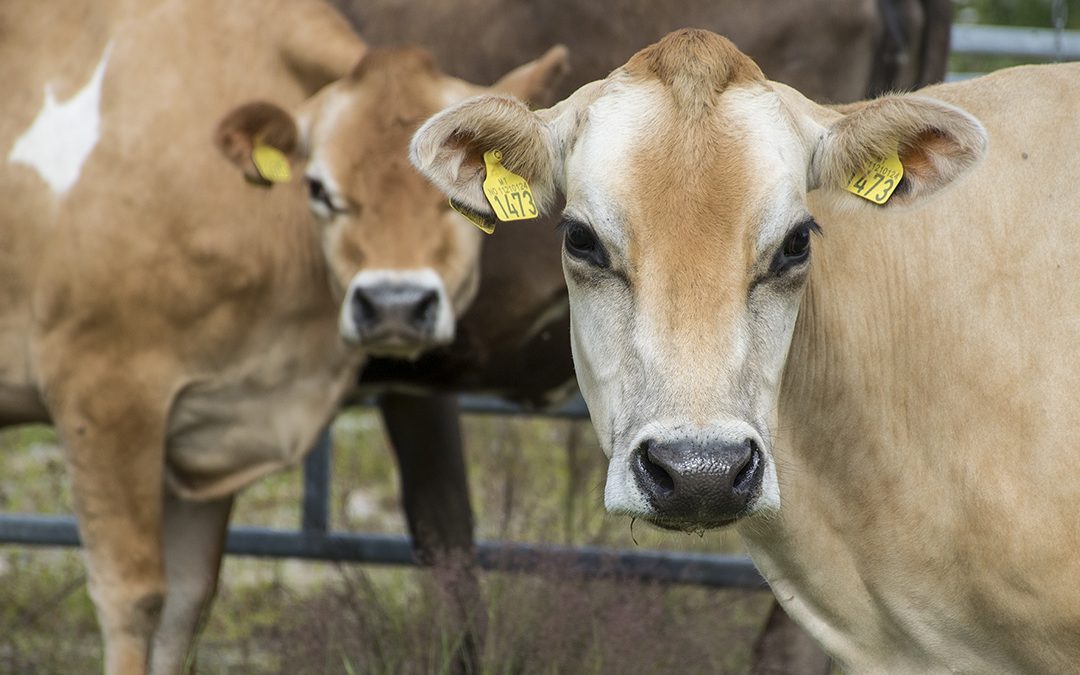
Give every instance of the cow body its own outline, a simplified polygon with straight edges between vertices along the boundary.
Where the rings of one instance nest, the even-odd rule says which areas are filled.
[[[1072,110],[1080,98],[1080,65],[1016,68],[969,83],[928,88],[919,93],[972,112],[988,130],[990,151],[984,161],[945,194],[911,213],[882,210],[843,212],[848,205],[820,198],[810,208],[824,230],[793,336],[780,397],[778,436],[781,507],[776,518],[749,519],[739,530],[786,609],[853,672],[1067,672],[1080,661],[1080,534],[1075,513],[1080,501],[1080,455],[1077,451],[1080,367],[1074,347],[1080,342],[1080,285],[1066,271],[1080,264],[1080,247],[1075,244],[1077,201],[1067,168],[1077,149]]]
[[[81,21],[67,21],[53,5],[19,1],[0,10],[14,37],[0,45],[0,55],[15,75],[0,131],[5,157],[0,193],[4,207],[0,243],[0,422],[49,421],[55,425],[68,455],[81,538],[86,546],[91,590],[106,639],[106,669],[112,673],[133,673],[178,671],[215,582],[232,493],[262,475],[293,463],[308,450],[354,378],[361,356],[338,336],[338,310],[319,235],[302,196],[285,191],[235,190],[236,172],[215,152],[211,140],[215,119],[246,99],[273,93],[294,104],[353,67],[365,47],[337,14],[319,3],[189,3],[86,3],[62,8]],[[307,27],[307,44],[296,45],[291,20]]]
[[[4,259],[4,290],[14,301],[4,305],[2,341],[16,347],[2,350],[4,384],[24,405],[5,407],[14,420],[56,421],[67,441],[80,423],[57,414],[57,404],[68,403],[75,418],[90,414],[86,407],[122,394],[127,380],[145,380],[152,393],[124,405],[145,404],[167,424],[167,480],[181,495],[204,499],[228,494],[264,473],[290,463],[307,450],[355,372],[359,356],[348,352],[337,335],[336,311],[318,238],[304,204],[289,195],[205,189],[236,178],[207,142],[213,126],[188,122],[205,117],[204,106],[213,105],[223,114],[229,106],[271,90],[295,102],[326,80],[307,83],[281,69],[282,42],[256,39],[272,30],[247,21],[251,7],[238,5],[222,18],[222,30],[212,33],[195,28],[218,12],[212,3],[163,3],[103,27],[72,70],[57,64],[56,75],[26,82],[15,97],[26,109],[4,121],[3,147],[12,148],[4,176],[5,203],[20,210],[5,216],[5,236],[13,243]],[[96,86],[97,107],[80,112],[76,124],[95,112],[99,119],[94,145],[79,167],[77,180],[57,185],[39,173],[47,148],[19,151],[34,118],[48,117],[48,104],[42,105],[42,82],[63,105]],[[360,56],[362,44],[341,24],[341,65],[346,71]],[[185,78],[166,77],[179,57],[185,59]],[[21,52],[19,62],[50,63]],[[243,434],[222,434],[229,428],[247,429]],[[176,199],[190,193],[200,199]],[[24,11],[49,13],[29,6]]]
[[[422,0],[405,4],[397,0],[334,0],[360,31],[376,44],[385,41],[414,43],[429,46],[447,72],[477,82],[493,81],[524,56],[540,53],[554,42],[573,46],[573,73],[554,92],[563,99],[584,83],[603,78],[645,44],[681,27],[692,26],[721,31],[754,59],[770,78],[796,86],[813,99],[837,102],[859,100],[869,92],[913,88],[943,79],[948,48],[949,6],[939,0],[851,0],[750,4],[734,0],[692,0],[673,6],[636,0],[606,0],[594,3],[560,0],[539,4],[523,0]],[[477,51],[460,48],[474,41],[476,25],[485,25],[484,40]]]
[[[563,264],[570,292],[575,367],[610,467],[604,496],[608,509],[673,529],[695,530],[735,523],[784,608],[851,672],[1066,672],[1080,660],[1080,568],[1075,510],[1080,501],[1080,456],[1075,452],[1080,367],[1072,355],[1080,334],[1080,285],[1063,272],[1080,262],[1074,231],[1077,203],[1066,168],[1078,145],[1069,127],[1080,92],[1080,64],[1019,68],[964,83],[830,109],[762,76],[755,64],[721,37],[684,30],[637,54],[626,66],[547,111],[529,112],[501,97],[477,99],[446,110],[425,124],[414,139],[413,162],[454,198],[483,213],[484,203],[459,154],[499,146],[507,166],[528,178],[540,204],[565,193]],[[895,194],[880,207],[842,189],[871,162],[895,153],[906,171]]]

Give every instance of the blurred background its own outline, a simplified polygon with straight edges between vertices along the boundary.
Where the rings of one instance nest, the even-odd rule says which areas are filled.
[[[441,614],[435,584],[425,572],[407,568],[227,557],[215,606],[200,645],[198,666],[204,673],[425,673],[445,671],[460,635],[451,621]],[[746,670],[752,644],[766,617],[772,597],[763,592],[571,579],[554,569],[542,575],[482,574],[490,620],[482,661],[486,672],[737,673]],[[604,514],[602,496],[606,464],[588,422],[529,417],[473,415],[464,420],[467,461],[479,539],[576,545],[740,553],[738,538],[731,531],[694,535],[663,533]],[[0,546],[0,673],[91,673],[100,669],[101,647],[78,550]],[[376,412],[358,407],[340,415],[334,425],[331,529],[405,535],[394,462]],[[54,434],[47,426],[0,430],[0,512],[71,513],[69,482]],[[954,4],[955,23],[1080,29],[1080,0],[965,0]],[[297,469],[267,477],[239,496],[233,524],[297,528],[300,518],[301,475]],[[954,53],[949,65],[952,72],[984,72],[1033,59]]]

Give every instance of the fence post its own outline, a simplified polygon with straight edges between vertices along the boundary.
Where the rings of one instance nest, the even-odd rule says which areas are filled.
[[[327,534],[329,523],[330,499],[330,471],[332,443],[329,426],[319,436],[314,447],[304,460],[303,473],[302,521],[301,528],[305,535],[316,534],[320,536]]]

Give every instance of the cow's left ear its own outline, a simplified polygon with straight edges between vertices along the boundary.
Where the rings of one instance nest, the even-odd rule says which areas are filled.
[[[555,45],[539,58],[516,68],[497,81],[491,88],[497,91],[511,94],[537,107],[547,107],[554,102],[557,87],[569,71],[568,49],[562,45]]]
[[[472,98],[440,112],[424,123],[412,138],[410,157],[414,165],[455,203],[488,220],[496,217],[483,188],[486,175],[486,154],[490,151],[499,151],[501,166],[528,182],[535,207],[543,214],[556,197],[556,151],[551,133],[540,116],[515,97],[489,94]]]
[[[274,104],[265,102],[252,102],[240,106],[230,112],[222,119],[214,133],[214,143],[228,160],[240,168],[246,178],[253,183],[269,186],[274,182],[284,182],[298,160],[298,126],[291,114]],[[259,146],[270,148],[271,152],[254,153]]]
[[[866,169],[890,157],[897,157],[903,167],[903,176],[892,195],[884,202],[885,206],[910,204],[937,192],[965,174],[984,156],[988,141],[987,133],[979,121],[965,111],[937,100],[913,95],[896,95],[846,107],[847,113],[830,125],[814,150],[810,176],[810,187],[827,191],[837,199],[862,200],[844,188],[864,174]],[[869,192],[877,174],[871,172],[864,191],[868,195],[883,195],[880,187]]]

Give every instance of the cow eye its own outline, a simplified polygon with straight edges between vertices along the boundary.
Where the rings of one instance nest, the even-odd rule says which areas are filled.
[[[775,272],[779,273],[800,265],[808,259],[811,245],[811,234],[815,231],[820,231],[820,227],[812,219],[808,220],[795,227],[786,237],[774,261],[773,267]]]
[[[308,177],[306,178],[310,201],[325,210],[327,216],[338,211],[335,207],[327,190],[323,182],[316,178]]]
[[[607,254],[590,227],[577,221],[565,218],[560,225],[564,233],[564,248],[568,255],[586,262],[598,267],[605,267],[608,263]]]
[[[784,243],[783,252],[786,257],[791,258],[796,258],[803,257],[809,252],[810,240],[810,232],[808,228],[804,227],[799,227],[787,237]]]
[[[583,256],[590,254],[595,251],[597,244],[595,238],[587,228],[579,224],[573,224],[568,228],[565,236],[565,240],[567,248],[576,255]]]

